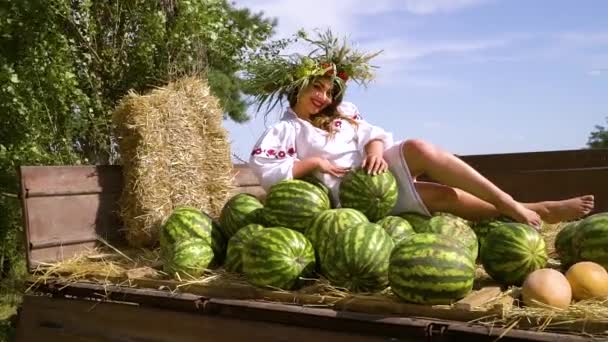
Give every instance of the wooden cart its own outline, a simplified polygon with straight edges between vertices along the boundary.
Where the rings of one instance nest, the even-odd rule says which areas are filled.
[[[417,341],[423,339],[431,341],[486,341],[500,337],[505,341],[584,341],[585,337],[563,333],[538,332],[531,330],[498,328],[468,322],[484,314],[473,310],[484,294],[494,290],[480,289],[449,309],[403,303],[397,310],[350,299],[336,300],[325,306],[314,305],[324,300],[315,295],[285,296],[282,302],[263,300],[282,296],[265,290],[254,290],[239,287],[218,289],[193,286],[176,291],[166,291],[176,286],[175,281],[153,282],[137,279],[120,286],[110,286],[84,281],[67,284],[58,279],[38,286],[25,295],[17,327],[17,341],[261,341]],[[116,245],[124,243],[117,214],[117,203],[122,187],[122,175],[120,166],[24,166],[20,168],[21,194],[28,267],[33,271],[40,262],[51,262],[64,259],[97,245],[100,237]],[[461,156],[464,160],[520,201],[532,201],[564,198],[590,193],[596,196],[596,211],[608,211],[608,150],[577,150],[491,155]],[[242,164],[235,167],[237,191],[264,197],[264,192],[255,176]],[[595,329],[608,331],[608,324],[597,323]]]

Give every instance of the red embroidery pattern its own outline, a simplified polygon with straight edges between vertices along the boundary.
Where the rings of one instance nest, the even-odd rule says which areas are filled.
[[[290,147],[287,151],[271,149],[264,150],[261,148],[257,148],[252,151],[251,155],[260,155],[265,154],[266,157],[274,157],[278,159],[282,159],[286,157],[287,155],[292,156],[296,154],[296,151],[294,147]]]

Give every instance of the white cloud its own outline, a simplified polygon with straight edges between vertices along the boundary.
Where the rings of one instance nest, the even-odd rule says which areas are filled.
[[[236,6],[249,8],[256,12],[262,11],[268,16],[278,18],[278,25],[277,36],[283,37],[291,34],[301,28],[309,29],[330,27],[337,32],[349,32],[353,34],[360,33],[364,35],[370,26],[360,29],[360,24],[366,16],[398,12],[405,12],[415,15],[428,15],[436,13],[443,13],[452,12],[488,3],[491,0],[377,0],[373,1],[365,0],[310,0],[306,1],[298,0],[236,0]]]
[[[377,57],[379,62],[386,63],[420,60],[421,59],[435,55],[463,54],[507,46],[511,41],[507,39],[471,40],[455,40],[440,42],[421,42],[404,39],[387,39],[373,42],[365,45],[372,50],[383,49],[384,53]]]
[[[441,12],[451,12],[463,9],[480,5],[489,2],[486,0],[406,0],[404,1],[400,1],[407,11],[414,14],[425,15]]]

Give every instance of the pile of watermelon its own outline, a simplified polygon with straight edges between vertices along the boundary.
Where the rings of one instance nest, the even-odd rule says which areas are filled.
[[[164,270],[169,274],[196,278],[201,276],[205,270],[214,265],[219,265],[223,262],[225,251],[225,239],[217,223],[207,214],[195,208],[189,207],[177,207],[162,225],[160,232],[160,244]]]
[[[323,276],[336,287],[359,293],[381,292],[388,288],[403,301],[422,304],[448,304],[463,298],[472,290],[477,262],[481,263],[489,275],[502,285],[521,285],[528,274],[545,266],[548,258],[544,239],[532,227],[503,218],[474,222],[446,213],[437,213],[430,217],[414,213],[391,214],[397,200],[397,185],[392,174],[369,175],[361,171],[354,171],[343,178],[340,189],[341,208],[332,206],[327,188],[319,181],[298,179],[281,181],[270,188],[264,203],[249,194],[237,194],[227,202],[217,223],[204,214],[191,208],[177,209],[167,220],[160,235],[166,270],[198,276],[207,268],[222,265],[226,270],[241,274],[253,285],[290,290],[299,288],[308,277]],[[587,218],[566,228],[556,242],[563,260],[592,260],[608,267],[607,239],[602,240],[602,248],[598,247],[598,233],[608,237],[608,215]]]

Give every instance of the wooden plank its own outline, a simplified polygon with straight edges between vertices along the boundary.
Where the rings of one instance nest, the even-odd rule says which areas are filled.
[[[608,178],[608,168],[599,168],[597,169],[540,171],[522,171],[509,173],[505,172],[495,173],[486,173],[487,178],[511,195],[517,200],[524,202],[532,202],[550,200],[557,200],[589,194],[595,195],[595,208],[593,212],[608,211],[608,187],[602,186]]]
[[[356,334],[257,321],[232,319],[218,316],[200,315],[175,311],[162,310],[134,305],[41,297],[25,296],[16,333],[16,341],[36,341],[40,340],[73,342],[90,341],[199,341],[203,340],[214,341],[285,341],[308,342],[312,340],[325,341],[325,340],[351,342],[376,341],[386,341],[386,337]]]
[[[27,197],[40,196],[59,195],[89,193],[121,193],[123,184],[122,181],[122,170],[120,166],[23,166],[19,169]]]
[[[98,236],[119,246],[125,241],[119,231],[121,223],[116,214],[119,208],[117,202],[119,194],[115,193],[100,194],[32,197],[26,199],[27,210],[28,246],[30,250],[30,261],[32,265],[37,262],[49,262],[72,257],[74,254],[94,246]]]
[[[125,301],[132,303],[164,309],[217,315],[242,320],[257,320],[325,329],[376,334],[377,331],[384,331],[395,336],[409,336],[413,332],[427,331],[435,321],[448,328],[453,338],[466,336],[468,340],[478,334],[480,338],[490,335],[498,336],[507,331],[496,327],[480,326],[452,320],[435,320],[435,318],[421,317],[420,313],[410,314],[388,315],[384,313],[356,312],[326,308],[322,309],[300,305],[287,305],[283,303],[260,302],[248,300],[218,299],[206,299],[190,293],[171,292],[148,289],[129,288],[122,286],[104,286],[96,284],[79,283],[63,284],[59,282],[55,285],[52,281],[36,289],[54,296],[67,296],[71,298],[88,298]],[[510,330],[505,340],[518,340],[522,338],[541,341],[569,341],[570,335],[542,334],[523,331]],[[606,330],[606,322],[585,322],[588,331],[597,333]],[[576,326],[580,331],[581,323],[575,323],[572,327]],[[570,324],[565,324],[562,328],[566,329]],[[436,326],[432,330],[439,330]]]
[[[586,149],[584,150],[571,150],[549,151],[514,153],[475,155],[460,156],[460,158],[475,168],[481,171],[487,170],[504,171],[526,170],[563,169],[586,168],[604,167],[608,165],[608,149]]]
[[[29,198],[27,202],[29,214],[30,243],[34,245],[40,242],[52,240],[68,240],[100,236],[106,239],[111,239],[117,236],[118,228],[121,224],[116,215],[110,214],[119,209],[117,204],[118,194],[89,194],[91,195],[67,196],[39,197]]]
[[[260,186],[241,186],[243,187],[238,187],[233,190],[233,193],[245,193],[250,194],[256,197],[261,200],[264,200],[267,194],[265,190]]]
[[[502,292],[499,286],[489,286],[476,291],[472,292],[464,298],[455,303],[454,306],[456,309],[463,310],[472,310],[478,307],[499,296]]]
[[[282,304],[233,300],[211,299],[205,303],[206,311],[213,312],[222,316],[240,319],[258,319],[287,324],[352,332],[380,334],[401,340],[405,337],[419,341],[422,336],[427,340],[452,341],[481,341],[496,340],[500,336],[502,341],[539,341],[564,342],[587,341],[589,337],[566,334],[559,334],[548,332],[541,332],[502,328],[494,326],[472,324],[458,321],[420,318],[416,316],[403,316],[383,315],[293,306],[287,306]],[[603,332],[607,325],[603,322],[589,323],[590,331],[597,333]]]
[[[409,317],[416,317],[441,319],[466,322],[484,317],[489,317],[496,313],[490,311],[476,311],[464,310],[447,306],[440,306],[420,305],[403,302],[391,301],[357,297],[347,297],[335,303],[333,307],[336,310],[382,315],[395,315]]]
[[[253,171],[248,165],[244,164],[238,164],[234,166],[234,170],[233,172],[235,176],[235,180],[234,182],[236,186],[244,187],[245,186],[260,186],[260,181]]]

